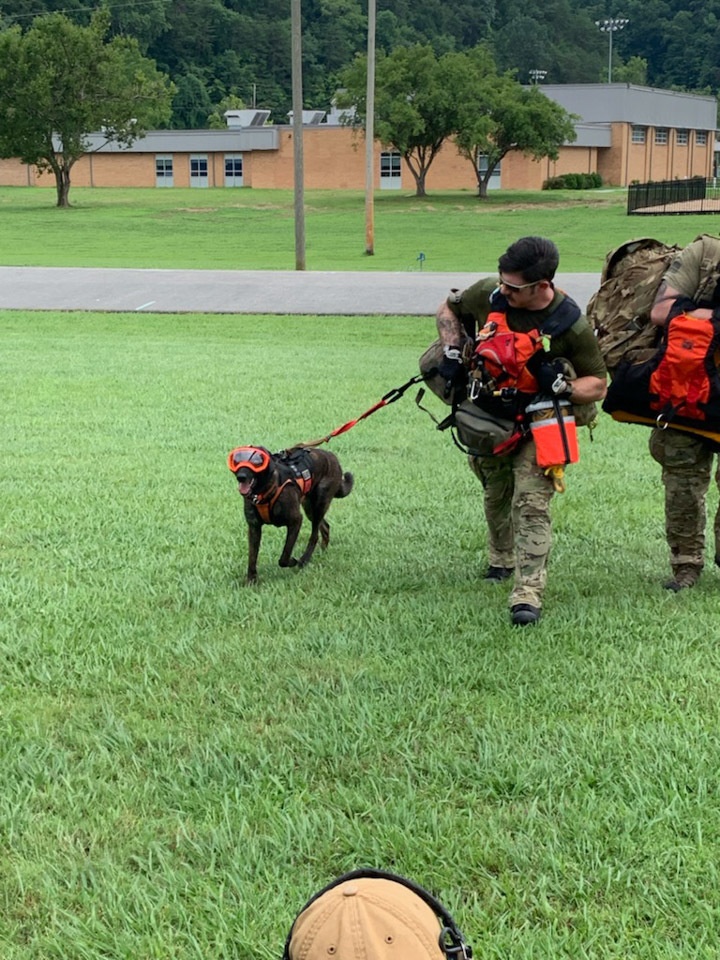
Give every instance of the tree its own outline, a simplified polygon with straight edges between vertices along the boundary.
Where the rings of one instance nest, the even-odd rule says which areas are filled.
[[[472,164],[477,180],[479,197],[486,198],[488,183],[493,172],[502,159],[511,151],[518,151],[537,160],[546,157],[557,160],[560,145],[576,140],[573,120],[577,119],[543,94],[540,87],[523,88],[510,74],[496,75],[489,66],[487,52],[479,48],[465,56],[469,66],[465,72],[465,87],[456,91],[459,102],[457,133],[455,139],[459,152]]]
[[[88,27],[78,26],[61,14],[55,13],[36,18],[25,34],[16,26],[0,33],[0,156],[17,158],[55,176],[58,207],[68,207],[72,166],[90,149],[88,135],[102,129],[107,141],[129,146],[151,125],[160,125],[169,120],[173,86],[169,80],[157,71],[153,62],[143,57],[135,40],[121,36],[106,42],[109,23],[107,11],[94,12]]]
[[[432,162],[445,141],[456,128],[456,93],[452,79],[455,54],[448,54],[438,59],[429,46],[415,45],[411,47],[399,47],[388,55],[380,55],[376,64],[375,117],[375,138],[400,153],[415,179],[417,196],[426,196],[426,178]],[[367,57],[358,57],[343,76],[344,93],[337,99],[340,107],[355,106],[354,122],[364,124],[366,108]]]
[[[178,79],[172,105],[173,126],[177,128],[192,129],[201,128],[206,125],[208,115],[212,112],[213,106],[210,95],[202,79],[196,73],[188,72]]]
[[[647,85],[647,60],[638,56],[632,56],[625,64],[621,64],[613,68],[613,81],[641,85]]]
[[[227,129],[227,120],[224,113],[229,110],[240,110],[245,109],[245,103],[241,98],[236,95],[229,95],[224,97],[212,110],[206,119],[206,124],[209,129]]]

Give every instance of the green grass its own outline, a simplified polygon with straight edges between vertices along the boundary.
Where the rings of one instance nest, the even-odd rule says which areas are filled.
[[[357,486],[331,509],[332,543],[302,572],[277,567],[283,532],[268,529],[261,549],[257,589],[242,586],[247,549],[240,501],[224,458],[243,441],[277,448],[325,435],[411,376],[434,328],[431,318],[324,318],[5,313],[2,318],[2,383],[0,695],[0,955],[5,960],[208,960],[277,960],[294,913],[312,892],[341,872],[364,864],[398,870],[431,888],[455,914],[480,958],[671,960],[716,957],[720,913],[717,605],[720,573],[710,565],[694,590],[670,595],[658,585],[667,571],[660,474],[646,451],[647,431],[602,419],[592,445],[583,431],[581,461],[568,472],[568,490],[553,503],[555,539],[543,621],[535,628],[516,630],[508,622],[506,585],[491,589],[479,579],[487,560],[480,488],[448,436],[437,432],[409,394],[330,443]]]
[[[365,201],[362,193],[346,191],[307,191],[305,195],[306,223],[306,265],[308,270],[424,270],[444,272],[494,271],[499,253],[518,236],[536,234],[551,236],[559,245],[563,272],[599,272],[606,252],[631,237],[649,235],[683,245],[702,232],[714,232],[716,216],[687,216],[627,217],[624,190],[529,192],[500,191],[482,203],[470,191],[433,194],[422,200],[410,194],[377,193],[375,205],[375,256],[365,255]],[[291,191],[210,189],[136,190],[72,188],[72,209],[57,209],[51,188],[0,188],[0,264],[11,266],[69,266],[202,269],[295,269],[294,203]]]

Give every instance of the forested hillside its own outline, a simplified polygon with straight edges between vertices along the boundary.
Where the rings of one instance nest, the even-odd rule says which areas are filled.
[[[582,0],[382,0],[377,0],[377,55],[401,45],[428,43],[439,53],[488,43],[500,70],[515,70],[518,81],[529,82],[531,70],[544,71],[547,83],[601,82],[607,79],[609,39],[594,23],[609,16],[627,18],[627,25],[613,34],[612,80],[715,94],[720,90],[720,0],[623,0],[622,5]],[[131,34],[177,85],[172,124],[176,127],[203,127],[216,105],[227,96],[241,97],[243,103],[271,109],[274,121],[283,123],[291,104],[290,38],[290,0],[109,0],[114,33]],[[302,0],[305,107],[327,110],[341,71],[357,53],[366,52],[367,0]],[[80,23],[87,23],[90,9],[83,0],[4,0],[0,23],[28,25],[34,16],[58,8]]]

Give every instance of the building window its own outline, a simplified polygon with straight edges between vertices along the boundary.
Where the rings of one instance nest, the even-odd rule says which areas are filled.
[[[226,154],[224,160],[224,170],[225,168],[224,181],[226,187],[243,187],[243,158],[241,154],[234,155],[230,154]]]
[[[496,189],[500,187],[501,167],[501,163],[497,163],[494,168],[487,183],[488,189]],[[477,159],[477,167],[479,176],[484,179],[488,170],[488,159],[487,155],[479,155]]]
[[[173,187],[173,160],[172,155],[156,155],[155,161],[156,171],[156,187]]]
[[[632,126],[631,141],[634,144],[644,144],[646,141],[646,128],[642,126]]]
[[[676,144],[679,146],[688,146],[688,131],[685,129],[681,130],[676,130]]]
[[[668,142],[668,128],[656,128],[655,133],[655,145],[666,145]]]
[[[208,187],[208,160],[206,155],[191,155],[190,160],[190,187]]]
[[[701,146],[706,146],[707,142],[707,131],[695,131],[695,139],[696,145]]]
[[[381,189],[401,189],[401,156],[398,152],[388,151],[383,151],[380,156],[380,185]]]

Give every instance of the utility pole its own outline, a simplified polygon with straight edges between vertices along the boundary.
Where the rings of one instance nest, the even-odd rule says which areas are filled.
[[[614,32],[621,30],[630,22],[625,18],[609,18],[607,19],[595,21],[596,26],[603,32],[607,32],[609,40],[608,75],[608,83],[612,83],[612,58],[613,36]]]
[[[301,6],[301,0],[291,0],[291,17],[292,55],[291,59],[292,81],[294,169],[294,202],[296,270],[305,270],[306,265],[305,256],[304,178],[303,151],[303,103],[302,78]]]
[[[366,141],[366,197],[365,201],[366,221],[366,241],[365,254],[374,256],[374,110],[375,88],[375,43],[376,21],[376,0],[368,0],[367,70],[365,135]]]

